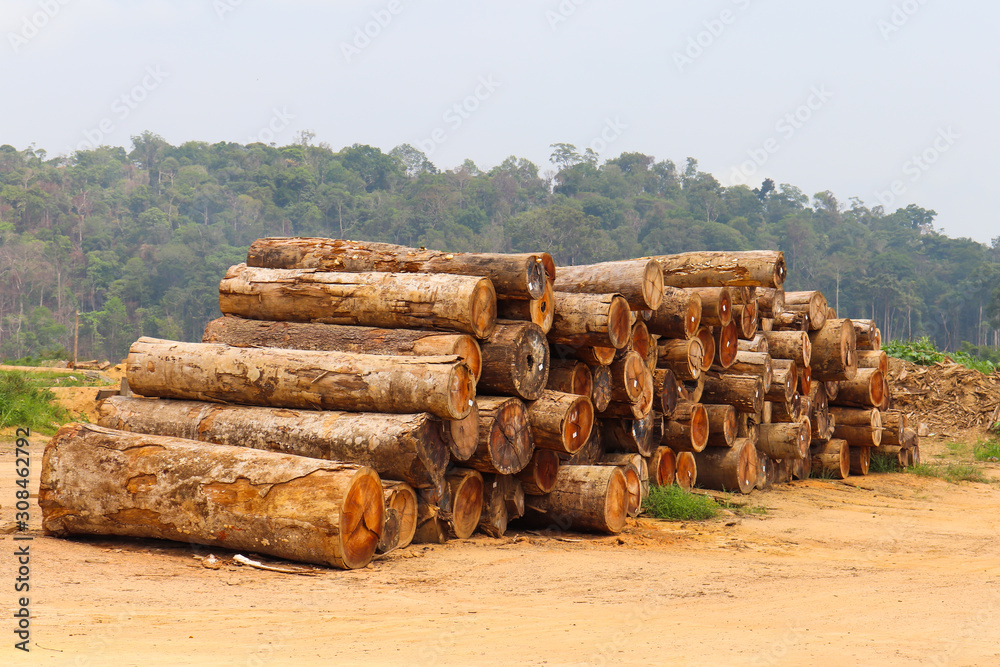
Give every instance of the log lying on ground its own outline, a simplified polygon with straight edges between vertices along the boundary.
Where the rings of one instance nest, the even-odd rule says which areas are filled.
[[[655,449],[647,462],[647,468],[649,472],[650,483],[657,486],[669,486],[675,483],[676,475],[676,457],[674,452],[669,447],[661,446]]]
[[[729,491],[738,491],[746,495],[754,488],[757,480],[758,456],[753,442],[746,438],[738,438],[731,448],[711,448],[693,455],[697,461],[698,477],[698,485],[704,488]]]
[[[853,379],[857,373],[857,364],[855,331],[851,319],[833,319],[827,321],[822,329],[809,333],[813,349],[811,360],[811,376],[813,380],[826,381],[834,380],[839,381]]]
[[[47,445],[43,459],[39,497],[44,532],[51,535],[94,534],[164,539],[253,552],[347,569],[363,567],[370,562],[382,533],[385,506],[380,478],[370,468],[257,450],[196,442],[177,438],[123,432],[87,424],[67,424]]]
[[[527,466],[521,471],[517,473],[516,478],[521,482],[524,494],[535,495],[543,495],[549,493],[554,487],[557,473],[560,466],[560,460],[556,451],[544,449],[536,449]]]
[[[827,319],[828,306],[826,299],[820,291],[802,291],[800,292],[785,292],[784,308],[785,312],[801,312],[807,315],[810,329],[815,331],[822,329]]]
[[[408,329],[392,329],[295,322],[275,322],[222,316],[206,324],[202,342],[252,348],[263,347],[320,351],[334,351],[370,354],[413,356],[458,356],[467,363],[478,381],[483,366],[478,342],[470,335]]]
[[[874,409],[838,407],[829,407],[830,414],[834,421],[834,437],[847,441],[852,447],[877,446],[881,444],[882,432],[881,414],[878,409]]]
[[[546,335],[550,331],[554,320],[555,306],[555,296],[552,282],[548,280],[541,297],[527,301],[518,299],[509,299],[499,295],[497,301],[497,316],[501,319],[533,322],[539,326]]]
[[[508,522],[510,518],[507,499],[508,485],[505,480],[512,479],[508,476],[486,474],[483,479],[484,483],[482,513],[479,519],[478,526],[483,533],[496,538],[503,537],[507,529]]]
[[[441,483],[450,457],[442,436],[442,422],[425,413],[409,415],[311,411],[276,408],[233,406],[201,402],[114,396],[101,402],[99,424],[105,427],[145,434],[155,434],[232,446],[240,446],[313,458],[367,466],[387,478],[401,480],[420,488],[435,487]]]
[[[882,427],[881,442],[882,445],[902,445],[905,432],[908,426],[906,414],[897,410],[889,410],[881,413],[881,423]]]
[[[731,447],[736,439],[738,425],[737,412],[734,406],[722,404],[704,404],[708,420],[708,436],[707,445],[717,447]]]
[[[494,333],[482,343],[483,373],[477,385],[477,391],[488,394],[516,396],[525,400],[536,400],[542,394],[548,380],[549,368],[549,348],[545,335],[537,325],[529,322],[517,322],[503,321],[498,323]]]
[[[386,508],[395,510],[399,518],[399,534],[396,548],[405,548],[411,544],[417,527],[418,497],[411,485],[401,481],[383,480],[384,499]]]
[[[590,367],[593,380],[593,387],[590,395],[591,397],[595,412],[601,412],[605,410],[611,400],[612,388],[612,374],[609,366],[603,365]]]
[[[662,434],[660,444],[668,446],[676,452],[688,451],[695,452],[703,451],[707,445],[710,431],[710,424],[708,414],[703,404],[683,401],[678,403],[673,415],[670,419],[664,419],[662,425]]]
[[[417,544],[429,543],[440,544],[447,542],[449,538],[449,533],[446,523],[448,513],[443,511],[439,507],[422,496],[418,494],[418,505],[417,524],[412,543]]]
[[[846,440],[835,438],[827,441],[813,444],[811,448],[811,467],[813,475],[829,475],[839,479],[846,479],[850,473],[850,446]]]
[[[590,367],[583,363],[574,359],[550,359],[548,379],[546,389],[589,397],[593,394],[594,378]]]
[[[733,301],[729,287],[696,287],[688,289],[691,293],[697,294],[701,302],[701,326],[726,326],[732,319],[732,311]],[[676,291],[679,288],[667,288]]]
[[[413,248],[385,243],[365,242],[320,238],[263,238],[255,241],[248,250],[247,266],[277,269],[314,269],[327,272],[348,272],[429,273],[488,277],[499,292],[525,299],[536,299],[540,297],[546,281],[546,263],[553,263],[546,253],[528,254],[455,253]]]
[[[837,405],[868,408],[881,406],[885,397],[884,390],[884,374],[877,368],[860,368],[853,379],[840,381],[838,393],[834,402]]]
[[[259,348],[238,348],[224,345],[168,341],[142,337],[131,346],[127,362],[127,380],[133,392],[145,396],[296,408],[393,413],[429,412],[444,419],[462,419],[470,413],[476,391],[474,378],[468,366],[455,357],[413,357]]]
[[[705,351],[700,339],[696,337],[688,339],[664,339],[658,347],[658,366],[665,368],[670,368],[679,380],[685,381],[698,379],[701,375],[704,362]]]
[[[675,458],[676,471],[675,476],[675,480],[677,485],[682,488],[688,490],[692,489],[698,480],[698,464],[694,452],[677,452]]]
[[[730,286],[743,286],[780,287],[784,282],[786,271],[784,256],[781,251],[752,251],[742,252],[703,251],[656,256],[664,272],[664,284],[677,287]]]
[[[854,475],[865,476],[869,474],[871,447],[850,447],[850,474]]]
[[[627,493],[625,475],[620,467],[596,465],[590,466],[575,466],[567,465],[559,468],[555,486],[550,494],[543,496],[532,496],[526,500],[526,510],[525,519],[537,526],[544,526],[547,530],[561,531],[573,529],[580,530],[591,530],[613,534],[621,533],[625,525]]]
[[[809,366],[812,358],[812,344],[807,332],[797,331],[770,331],[763,334],[767,340],[770,354],[774,358],[793,360],[800,366]]]
[[[812,463],[811,448],[810,450],[810,454],[801,459],[792,459],[792,475],[795,480],[804,480],[810,478],[812,471]]]
[[[703,402],[715,404],[726,404],[733,405],[738,411],[755,414],[760,413],[763,409],[764,396],[762,379],[755,375],[718,375],[713,373],[706,376],[704,390],[702,397]]]
[[[464,465],[482,472],[508,474],[515,474],[521,471],[530,461],[535,448],[533,436],[530,426],[526,406],[521,400],[511,397],[495,397],[479,396],[477,400],[480,415],[479,430],[479,444],[475,452]]]
[[[604,455],[599,463],[601,465],[613,465],[621,467],[626,474],[626,484],[629,495],[626,511],[629,516],[637,516],[642,507],[642,501],[649,495],[649,473],[646,459],[638,454],[626,453],[609,453]]]
[[[600,419],[595,427],[601,430],[601,442],[604,449],[609,452],[618,451],[638,454],[644,456],[649,456],[657,443],[655,441],[658,423],[655,414],[651,412],[641,419]]]
[[[528,403],[528,416],[536,448],[550,449],[570,455],[576,452],[589,439],[591,430],[594,424],[594,409],[589,397],[549,390],[544,390],[535,401]]]
[[[496,319],[496,295],[489,279],[471,276],[377,273],[343,273],[321,272],[308,269],[292,270],[253,268],[241,264],[230,268],[220,284],[219,304],[223,314],[258,320],[308,322],[397,328],[442,329],[468,333],[485,339],[492,333]]]
[[[555,314],[552,328],[547,335],[551,342],[578,347],[597,346],[622,349],[628,342],[631,331],[631,320],[627,301],[618,294],[582,294],[555,292]]]
[[[470,537],[478,525],[483,510],[484,494],[484,478],[477,470],[455,468],[446,475],[447,482],[450,488],[451,503],[449,516],[446,524],[451,537],[462,539]]]
[[[703,306],[701,298],[696,292],[672,287],[665,287],[662,303],[651,315],[647,323],[648,330],[652,334],[665,337],[683,339],[690,338],[696,334],[701,324]]]
[[[617,293],[622,295],[628,302],[632,310],[656,310],[663,300],[664,288],[662,270],[657,262],[650,260],[622,260],[589,265],[567,266],[557,267],[554,287],[557,292],[588,293]]]
[[[386,507],[384,511],[384,521],[378,544],[376,546],[376,553],[383,554],[387,553],[399,547],[401,526],[401,518],[396,508]]]
[[[760,423],[760,434],[757,446],[759,450],[776,459],[798,459],[808,457],[811,438],[811,425],[807,417],[800,417],[800,421],[784,423]]]

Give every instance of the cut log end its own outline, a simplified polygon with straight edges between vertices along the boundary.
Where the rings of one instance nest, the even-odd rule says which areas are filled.
[[[621,349],[628,343],[631,333],[631,321],[630,308],[626,298],[619,296],[614,296],[608,309],[608,333],[610,342],[615,349]]]
[[[529,312],[531,317],[531,321],[539,325],[545,334],[551,330],[553,324],[555,313],[555,301],[554,290],[551,282],[547,282],[540,298],[534,299],[529,303]]]
[[[658,309],[663,300],[664,290],[664,279],[662,270],[658,263],[654,260],[650,260],[645,269],[642,287],[642,295],[649,310],[654,310]]]
[[[471,296],[470,311],[472,315],[473,334],[480,339],[488,338],[495,329],[497,316],[497,299],[495,290],[490,280],[484,278],[477,285]]]
[[[717,362],[724,368],[729,368],[735,363],[738,350],[738,326],[734,320],[728,324],[720,328],[716,348]]]
[[[678,452],[675,459],[676,467],[675,479],[678,486],[688,490],[692,489],[697,481],[697,467],[696,460],[692,452]]]
[[[456,470],[447,476],[451,492],[452,506],[450,526],[453,530],[456,538],[465,539],[472,535],[479,523],[482,514],[484,495],[484,481],[482,476],[479,472],[472,470]]]
[[[344,498],[340,522],[343,545],[342,559],[346,568],[353,569],[366,566],[371,560],[379,541],[385,508],[382,485],[377,473],[370,469],[366,468],[358,471]]]
[[[453,368],[449,382],[450,389],[448,395],[450,414],[453,420],[463,420],[471,414],[476,394],[476,383],[473,373],[467,365],[459,364]]]
[[[587,397],[579,397],[567,413],[566,422],[563,428],[563,438],[565,451],[571,454],[577,452],[588,440],[594,424],[595,416],[592,403]]]
[[[526,409],[523,403],[518,400],[506,401],[497,412],[489,437],[489,446],[492,461],[498,473],[513,474],[523,469],[529,462],[534,449],[534,445]]]
[[[478,444],[479,430],[479,413],[478,406],[474,400],[469,413],[464,419],[445,421],[443,431],[445,441],[448,446],[452,459],[460,462],[468,460],[475,452]]]

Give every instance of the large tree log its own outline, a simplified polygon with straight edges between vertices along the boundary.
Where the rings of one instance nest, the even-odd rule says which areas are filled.
[[[259,348],[238,348],[224,345],[167,341],[144,337],[131,345],[126,368],[128,383],[132,391],[143,396],[224,402],[281,407],[369,412],[402,413],[428,412],[446,419],[462,419],[470,413],[475,395],[475,382],[469,367],[455,357],[409,357]]]
[[[594,384],[594,376],[589,366],[575,359],[554,359],[550,358],[550,366],[546,389],[589,397],[593,394]]]
[[[626,474],[626,483],[629,494],[629,499],[626,511],[629,516],[637,516],[642,507],[642,502],[649,494],[649,473],[646,459],[638,454],[628,453],[608,453],[603,456],[599,465],[615,465],[623,468]]]
[[[714,366],[717,372],[727,371],[731,374],[754,375],[761,377],[762,381],[762,389],[767,395],[770,391],[774,375],[774,369],[771,356],[767,353],[744,351],[738,351],[734,362],[728,369],[724,369],[720,366]]]
[[[800,292],[785,292],[784,308],[785,312],[802,312],[807,314],[810,329],[815,331],[823,328],[827,318],[828,306],[826,299],[820,291],[802,291]]]
[[[826,381],[835,380],[839,381],[853,379],[857,373],[857,364],[855,330],[850,319],[833,319],[827,321],[824,327],[818,331],[813,331],[809,334],[813,348],[810,368],[813,380]]]
[[[552,328],[547,335],[551,342],[577,347],[594,346],[621,348],[627,345],[631,331],[631,320],[627,301],[618,294],[582,294],[555,292],[555,314]]]
[[[728,369],[735,361],[737,352],[739,351],[738,344],[739,337],[737,324],[731,321],[728,325],[720,327],[716,333],[716,355],[714,361],[724,369]]]
[[[550,358],[578,360],[590,366],[606,366],[611,364],[617,356],[618,349],[612,347],[592,346],[573,346],[550,341]]]
[[[705,350],[698,336],[687,339],[663,339],[659,345],[658,356],[658,366],[672,369],[677,378],[683,381],[698,379],[701,375],[704,362]]]
[[[834,421],[834,437],[847,441],[852,447],[877,446],[881,444],[882,432],[881,414],[878,409],[868,408],[859,409],[843,407],[830,407],[830,414]]]
[[[528,464],[523,470],[516,474],[516,478],[521,482],[524,494],[535,495],[543,495],[551,492],[554,487],[557,473],[560,466],[560,460],[556,451],[544,449],[536,449]]]
[[[738,438],[731,448],[711,448],[699,453],[694,454],[697,464],[699,486],[715,490],[736,491],[747,495],[755,486],[757,474],[758,460],[757,452],[753,442],[746,438]]]
[[[669,447],[661,446],[656,448],[647,462],[647,466],[651,483],[657,486],[669,486],[675,483],[676,479],[676,457],[674,452]]]
[[[750,340],[754,338],[759,328],[759,318],[755,301],[751,301],[746,304],[738,304],[733,306],[733,321],[738,324],[740,338]]]
[[[811,449],[809,455],[801,459],[792,459],[792,475],[795,480],[804,480],[810,478],[812,471],[812,462]]]
[[[315,269],[328,272],[348,272],[429,273],[488,277],[499,292],[525,299],[536,299],[540,297],[546,281],[546,258],[551,265],[551,260],[546,253],[529,254],[454,253],[412,248],[385,243],[365,242],[320,238],[263,238],[255,241],[248,250],[247,266],[277,269]]]
[[[881,349],[881,337],[880,332],[874,320],[852,320],[856,335],[857,349],[872,351]]]
[[[60,536],[72,534],[121,535],[196,543],[351,569],[367,566],[374,554],[383,527],[385,506],[380,478],[371,468],[251,449],[210,444],[162,436],[129,433],[86,424],[66,424],[47,445],[43,458],[39,496],[44,533]]]
[[[600,412],[606,409],[611,400],[613,381],[610,366],[604,365],[590,366],[593,379],[593,385],[591,397],[595,412]]]
[[[802,366],[809,366],[812,358],[812,344],[807,332],[797,331],[770,331],[763,334],[767,341],[770,353],[773,358],[792,360]]]
[[[656,443],[655,438],[657,423],[657,418],[652,411],[641,419],[599,419],[596,426],[601,432],[601,442],[604,449],[608,451],[617,451],[635,453],[645,456],[650,455]]]
[[[671,418],[663,420],[660,444],[671,447],[675,452],[687,451],[698,452],[703,451],[707,445],[710,431],[710,424],[708,414],[704,406],[699,403],[684,402],[679,402]]]
[[[705,404],[704,408],[708,418],[708,436],[707,445],[718,447],[731,447],[736,439],[738,426],[737,411],[734,406],[721,404]]]
[[[877,368],[860,368],[853,379],[841,381],[835,403],[836,405],[860,407],[864,408],[881,406],[885,398],[884,389],[885,383],[883,373]]]
[[[516,396],[525,400],[536,400],[542,393],[548,380],[549,366],[549,348],[545,335],[537,325],[529,322],[499,321],[495,331],[482,345],[483,373],[477,385],[477,391],[490,394]]]
[[[538,325],[547,335],[553,325],[555,310],[555,295],[552,282],[547,280],[542,296],[536,299],[532,299],[527,301],[519,299],[507,299],[498,294],[497,307],[497,316],[501,319],[524,321],[529,321]]]
[[[694,487],[698,480],[698,465],[695,457],[695,453],[686,451],[676,452],[675,459],[676,470],[675,477],[676,484],[683,489],[690,490]]]
[[[412,543],[417,528],[418,508],[418,498],[414,488],[405,482],[390,480],[383,480],[384,499],[386,508],[395,510],[399,518],[399,535],[396,548],[405,548]]]
[[[887,375],[889,366],[887,353],[883,350],[868,350],[858,349],[856,353],[857,355],[859,369],[870,368],[876,368],[881,371],[883,375]]]
[[[737,343],[739,351],[744,351],[770,354],[770,347],[763,331],[758,331],[754,338],[749,340],[742,339],[738,339]]]
[[[783,288],[758,288],[755,295],[758,307],[758,311],[762,318],[772,318],[784,311],[785,297],[785,293]]]
[[[732,312],[733,300],[730,289],[726,287],[694,287],[687,290],[699,296],[701,304],[701,326],[726,326],[732,319]],[[667,288],[675,291],[679,288]]]
[[[535,448],[525,404],[517,398],[480,396],[477,400],[480,415],[479,430],[479,443],[475,453],[467,460],[466,465],[481,472],[508,474],[515,474],[521,471],[530,461]]]
[[[896,410],[889,410],[881,413],[882,432],[881,439],[881,445],[902,445],[905,432],[908,426],[906,413]]]
[[[241,264],[230,267],[220,285],[219,303],[222,313],[256,320],[311,322],[396,328],[445,329],[469,333],[479,338],[486,338],[492,333],[496,319],[496,295],[489,279],[470,276],[384,273],[344,273],[320,272],[309,269],[292,270],[253,268]]]
[[[798,379],[798,372],[797,367],[794,362],[789,362],[792,364],[780,369],[775,363],[775,370],[769,390],[765,395],[766,400],[781,403],[788,403],[793,399],[796,394]],[[772,363],[783,361],[788,360],[776,360],[772,359]]]
[[[634,352],[630,352],[620,359],[612,363],[609,368],[611,375],[611,401],[631,403],[642,401],[648,395],[650,406],[652,402],[653,382],[652,375],[639,354]]]
[[[680,287],[725,286],[747,286],[780,287],[784,281],[786,273],[784,254],[779,251],[753,251],[741,252],[701,251],[653,257],[659,261],[663,269],[665,285]]]
[[[563,453],[572,455],[588,440],[594,423],[594,409],[589,397],[549,390],[543,390],[537,399],[528,404],[528,417],[531,427],[536,448],[550,449]]]
[[[578,530],[596,531],[614,534],[620,533],[625,525],[627,494],[625,475],[619,466],[575,466],[567,465],[559,468],[555,488],[546,496],[534,496],[526,500],[526,519],[536,525],[542,525],[553,531]]]
[[[112,396],[101,403],[99,424],[105,427],[151,435],[155,434],[232,446],[241,446],[313,458],[367,466],[387,478],[405,481],[419,488],[435,487],[441,483],[448,463],[448,450],[442,438],[442,423],[426,413],[407,415],[311,411],[276,408],[233,406],[199,402],[134,397]]]
[[[479,519],[478,527],[486,535],[497,538],[503,537],[507,529],[508,522],[510,518],[508,508],[507,496],[508,488],[506,481],[511,476],[486,474],[483,478],[484,484],[482,513]]]
[[[850,447],[850,472],[852,475],[865,476],[869,474],[871,447]]]
[[[809,455],[809,448],[811,441],[811,426],[807,417],[801,417],[799,421],[788,423],[760,423],[760,436],[757,445],[759,450],[776,459],[796,459],[803,458]]]
[[[651,334],[667,337],[680,339],[689,338],[695,335],[701,324],[703,304],[699,295],[695,292],[678,288],[666,287],[664,291],[663,300],[659,307],[651,313],[647,326]]]
[[[811,466],[813,475],[829,475],[839,479],[846,479],[850,473],[850,446],[846,440],[835,438],[827,441],[813,444],[811,448]]]
[[[296,322],[277,322],[245,319],[230,316],[215,319],[206,325],[202,342],[250,348],[262,347],[319,351],[330,351],[403,356],[457,356],[467,363],[478,381],[483,365],[479,343],[470,335],[406,329],[393,329]]]
[[[703,402],[715,404],[727,404],[732,405],[741,412],[757,414],[763,410],[764,395],[762,378],[755,375],[724,375],[708,374],[705,379],[705,385],[702,397]]]
[[[445,420],[442,432],[444,440],[450,452],[452,461],[462,462],[468,460],[473,454],[478,446],[479,434],[479,412],[477,404],[474,400],[469,415],[460,420]]]
[[[664,288],[662,270],[657,262],[650,260],[624,260],[587,265],[557,267],[554,287],[557,292],[590,293],[592,294],[615,293],[621,294],[628,302],[632,310],[656,310],[663,300]]]
[[[454,468],[447,476],[447,481],[450,488],[451,503],[450,514],[446,523],[452,537],[459,539],[465,539],[471,536],[478,525],[483,510],[485,482],[482,475],[476,470]]]
[[[701,327],[695,337],[701,342],[703,349],[702,362],[700,370],[705,373],[710,370],[715,362],[716,352],[716,344],[712,329],[709,327]]]
[[[771,328],[765,330],[774,331],[802,331],[806,332],[810,331],[810,323],[807,311],[785,311],[774,316],[771,320]]]
[[[653,373],[653,380],[655,399],[654,404],[659,411],[667,418],[671,417],[673,414],[680,396],[680,389],[675,375],[671,369],[657,369]]]
[[[568,465],[592,465],[599,461],[605,452],[603,444],[601,431],[597,424],[592,430],[590,439],[573,455],[565,462]]]

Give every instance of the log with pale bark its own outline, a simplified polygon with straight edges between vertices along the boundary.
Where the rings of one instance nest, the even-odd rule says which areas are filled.
[[[757,445],[759,450],[776,459],[796,459],[803,458],[809,455],[809,447],[811,443],[811,425],[807,417],[800,417],[799,421],[793,422],[760,423],[760,433]]]
[[[575,359],[554,359],[550,357],[549,372],[546,389],[590,397],[593,393],[594,385],[594,376],[589,366]]]
[[[660,444],[671,447],[675,452],[687,451],[698,452],[703,451],[707,445],[710,431],[710,424],[708,414],[703,404],[683,401],[678,403],[673,415],[670,419],[663,419]]]
[[[408,329],[393,329],[296,322],[276,322],[247,319],[229,316],[215,319],[206,325],[202,342],[223,344],[250,348],[262,347],[322,351],[334,351],[372,354],[414,356],[459,356],[466,362],[478,381],[482,367],[481,351],[478,342],[470,335]]]
[[[771,384],[764,397],[769,401],[784,403],[789,403],[796,394],[798,382],[798,367],[793,361],[787,360],[772,359],[772,364],[774,368]],[[784,365],[780,362],[789,362]]]
[[[732,319],[732,312],[733,300],[730,289],[726,287],[694,287],[687,290],[699,296],[701,303],[701,326],[726,326]]]
[[[906,413],[896,410],[888,410],[881,413],[881,422],[882,428],[881,445],[901,445],[904,443],[903,439],[908,426]]]
[[[749,340],[742,339],[738,339],[737,343],[739,351],[746,351],[770,354],[770,348],[764,332],[758,331],[754,338]]]
[[[604,365],[590,367],[593,380],[592,391],[590,395],[595,411],[600,412],[606,409],[611,400],[612,384],[612,377],[610,366]]]
[[[812,379],[822,381],[839,381],[853,379],[858,372],[855,331],[851,319],[833,319],[827,321],[822,329],[809,333],[813,348],[810,367]]]
[[[621,294],[628,302],[632,310],[656,310],[663,300],[664,288],[662,270],[657,262],[650,260],[621,260],[589,265],[567,266],[557,267],[554,287],[557,292],[590,293],[592,294],[615,293]]]
[[[839,385],[839,389],[834,404],[844,406],[867,408],[881,406],[885,396],[884,392],[885,384],[883,373],[877,368],[859,368],[854,379],[841,381]]]
[[[694,291],[670,287],[665,287],[664,291],[663,300],[660,306],[652,312],[647,322],[648,331],[652,334],[665,337],[682,339],[694,336],[701,325],[703,305],[700,296]]]
[[[861,476],[865,476],[869,474],[871,447],[852,447],[850,450],[850,474]]]
[[[626,418],[598,420],[595,428],[601,430],[600,437],[602,447],[609,452],[618,451],[639,454],[643,456],[650,455],[657,443],[656,438],[659,418],[651,412],[640,419],[630,419]]]
[[[527,466],[515,475],[516,479],[520,481],[524,494],[535,495],[543,495],[549,493],[554,486],[557,472],[560,466],[560,460],[558,455],[554,450],[536,449]],[[595,461],[600,452],[594,455]]]
[[[642,507],[642,501],[649,495],[649,473],[646,459],[638,454],[626,453],[609,453],[604,455],[599,463],[601,465],[613,465],[621,467],[626,475],[626,484],[629,496],[626,512],[631,517],[637,516]]]
[[[755,486],[757,479],[758,455],[754,444],[749,438],[738,438],[730,448],[711,448],[693,455],[696,459],[698,472],[698,485],[704,488],[728,491],[738,491],[744,494],[749,493]]]
[[[856,333],[857,349],[861,350],[876,351],[881,349],[881,334],[874,320],[852,320]]]
[[[526,500],[525,520],[534,525],[543,527],[549,531],[584,530],[618,534],[624,529],[628,496],[625,475],[620,467],[596,465],[581,466],[567,465],[559,468],[555,485],[551,493],[543,496],[532,496]]]
[[[143,396],[296,408],[393,413],[429,412],[445,419],[462,419],[470,413],[476,393],[474,377],[467,364],[455,357],[414,357],[260,348],[239,348],[226,345],[169,341],[142,337],[130,347],[126,369],[127,379],[132,391]]]
[[[488,277],[500,293],[524,299],[535,299],[540,297],[546,281],[546,266],[553,263],[546,253],[528,254],[456,253],[413,248],[386,243],[366,242],[321,238],[261,238],[252,243],[247,255],[247,266],[277,269],[314,269],[326,272],[353,272],[422,273]]]
[[[477,400],[479,411],[479,441],[476,452],[463,464],[480,472],[510,474],[515,474],[521,471],[530,461],[535,448],[526,406],[520,399],[509,397],[497,397],[479,396]]]
[[[882,434],[882,423],[880,411],[876,408],[854,408],[830,406],[830,416],[834,419],[834,437],[845,440],[853,447],[877,446],[881,444]]]
[[[883,350],[868,350],[858,349],[856,353],[857,355],[859,370],[865,368],[876,368],[881,371],[884,376],[888,374],[889,365],[887,353]]]
[[[43,456],[39,497],[44,532],[51,535],[94,534],[164,539],[271,555],[279,557],[349,569],[367,566],[375,552],[383,528],[385,507],[382,484],[376,472],[366,467],[252,449],[211,444],[164,436],[129,433],[88,424],[67,424],[47,445]]]
[[[416,531],[418,514],[418,497],[413,487],[403,481],[383,480],[383,490],[386,509],[394,509],[399,519],[399,533],[396,548],[405,548],[412,543]]]
[[[481,343],[483,370],[477,386],[479,392],[496,395],[511,395],[527,400],[536,400],[545,389],[549,372],[549,347],[545,335],[537,325],[529,322],[500,321],[491,336]]]
[[[778,251],[749,251],[743,252],[701,251],[654,257],[663,267],[665,285],[680,287],[756,286],[767,287],[781,287],[787,274],[783,252]]]
[[[786,292],[784,302],[784,312],[805,313],[808,319],[809,327],[813,331],[822,329],[827,319],[828,307],[826,299],[820,291],[801,291],[799,292]]]
[[[753,375],[721,374],[711,373],[706,375],[702,401],[706,403],[733,405],[740,412],[756,414],[762,412],[764,399],[763,382],[759,376]]]
[[[683,452],[677,452],[675,456],[675,481],[678,486],[689,491],[694,487],[698,480],[698,465],[695,453],[685,451]]]
[[[647,462],[647,467],[651,484],[658,486],[669,486],[675,483],[676,479],[676,457],[674,452],[669,447],[661,446],[655,449]]]
[[[344,273],[322,272],[309,269],[276,269],[254,268],[240,264],[229,268],[219,286],[219,305],[223,314],[258,320],[308,322],[393,328],[440,329],[469,333],[479,338],[486,338],[492,333],[497,316],[496,295],[489,279],[471,276],[379,273]]]
[[[838,479],[845,479],[850,475],[851,448],[847,441],[839,438],[834,438],[827,441],[823,441],[813,444],[811,448],[811,469],[814,476],[828,475]]]
[[[770,320],[770,328],[764,330],[773,331],[810,331],[810,323],[807,311],[786,311],[775,315]]]
[[[771,356],[767,353],[760,352],[738,351],[734,362],[728,369],[724,369],[720,366],[715,366],[715,370],[719,372],[724,370],[731,374],[752,375],[760,376],[762,383],[762,389],[767,395],[770,391],[774,375],[774,368]]]
[[[731,447],[737,437],[738,421],[738,412],[732,405],[718,404],[703,404],[708,418],[708,435],[707,446],[722,447]]]
[[[799,331],[771,331],[762,333],[767,341],[770,355],[774,358],[792,360],[802,366],[809,366],[812,358],[812,344],[807,332]]]
[[[758,288],[755,294],[759,313],[762,318],[772,318],[784,311],[785,295],[783,288]]]
[[[589,438],[595,419],[593,407],[589,397],[550,390],[543,390],[537,399],[528,403],[528,417],[536,448],[551,449],[561,453],[573,455]]]
[[[790,401],[775,401],[771,402],[772,409],[771,416],[771,423],[786,422],[795,422],[802,416],[808,416],[809,410],[809,398],[795,394]]]
[[[529,321],[537,324],[546,335],[551,329],[554,320],[555,308],[555,295],[552,282],[547,280],[542,296],[532,300],[508,299],[499,294],[497,300],[497,316],[501,319],[524,321]]]
[[[547,335],[550,342],[578,347],[586,347],[595,346],[621,349],[628,343],[632,325],[628,303],[624,298],[616,294],[598,294],[555,292],[555,312],[553,326]]]
[[[701,341],[697,336],[687,339],[662,339],[658,347],[658,366],[664,368],[670,368],[680,381],[696,380],[701,376],[704,363],[705,351]]]
[[[426,413],[408,415],[294,410],[279,408],[237,406],[191,401],[114,396],[99,404],[99,424],[109,428],[145,434],[163,435],[230,446],[239,446],[332,461],[368,466],[386,478],[401,480],[421,489],[440,485],[449,459],[448,449],[442,437],[442,422]]]
[[[609,368],[611,375],[611,392],[609,405],[600,413],[602,417],[623,416],[638,419],[648,414],[652,408],[655,399],[653,377],[641,356],[634,352],[629,352],[623,357],[613,362]]]

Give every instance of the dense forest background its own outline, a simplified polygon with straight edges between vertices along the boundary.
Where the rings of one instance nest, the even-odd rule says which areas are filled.
[[[829,190],[808,196],[795,186],[766,180],[757,188],[723,186],[689,157],[683,166],[635,152],[601,162],[595,153],[554,143],[550,169],[513,156],[485,172],[469,160],[453,170],[441,171],[407,144],[388,152],[359,144],[335,152],[305,131],[288,147],[191,142],[176,147],[148,132],[132,138],[132,149],[106,146],[49,160],[44,150],[0,146],[0,358],[56,358],[72,350],[73,317],[80,311],[80,359],[122,359],[132,341],[141,335],[199,341],[205,322],[218,315],[217,287],[227,267],[243,260],[248,246],[257,237],[301,235],[373,240],[454,251],[548,251],[563,265],[704,249],[782,249],[789,268],[788,290],[819,288],[842,316],[876,319],[886,340],[929,336],[942,349],[1000,345],[1000,235],[989,246],[967,239],[952,239],[934,230],[935,212],[913,205],[890,212],[853,198],[842,203]]]

